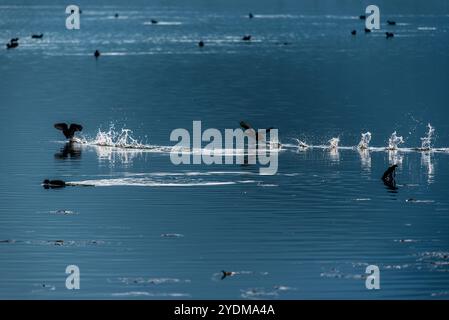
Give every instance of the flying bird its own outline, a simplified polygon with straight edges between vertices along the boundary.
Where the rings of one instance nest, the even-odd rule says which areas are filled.
[[[75,132],[80,131],[82,131],[83,127],[81,125],[77,124],[71,124],[70,127],[65,123],[58,123],[53,126],[57,129],[60,130],[61,130],[66,138],[72,140],[75,134]]]

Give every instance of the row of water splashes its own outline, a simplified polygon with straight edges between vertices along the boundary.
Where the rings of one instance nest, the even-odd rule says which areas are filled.
[[[391,135],[388,141],[388,145],[383,148],[370,148],[370,144],[372,136],[371,132],[366,132],[361,134],[361,139],[357,146],[357,149],[362,150],[379,149],[392,151],[401,150],[400,145],[404,144],[404,140],[403,137],[398,135],[395,130]],[[428,130],[425,136],[421,138],[421,147],[412,148],[409,150],[424,151],[431,151],[433,147],[432,143],[435,131],[434,127],[429,124],[427,126]],[[329,149],[334,150],[339,148],[340,139],[338,137],[334,137],[328,141],[328,145],[324,146],[312,146],[299,139],[295,139],[298,143],[297,147],[301,149],[314,148],[325,148]]]
[[[425,136],[421,138],[421,146],[413,148],[400,148],[404,143],[403,137],[398,135],[396,131],[392,133],[388,140],[387,147],[370,147],[372,136],[371,132],[366,132],[361,134],[361,139],[356,147],[339,147],[340,140],[337,136],[329,140],[327,145],[310,145],[298,139],[294,139],[298,142],[296,146],[287,144],[281,146],[287,148],[292,147],[296,147],[303,150],[310,148],[317,148],[335,150],[340,148],[345,149],[357,149],[361,151],[366,151],[370,150],[377,151],[385,150],[390,151],[449,151],[447,148],[433,149],[433,141],[435,130],[429,123],[427,126],[428,130]],[[117,148],[132,151],[169,152],[173,150],[173,147],[167,146],[159,146],[143,143],[132,137],[132,130],[123,128],[117,131],[112,124],[108,131],[99,130],[94,139],[89,139],[85,137],[79,138],[75,141],[83,145]]]

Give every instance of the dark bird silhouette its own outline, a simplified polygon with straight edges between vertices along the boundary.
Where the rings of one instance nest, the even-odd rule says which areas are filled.
[[[199,41],[198,46],[200,47],[204,47],[204,45],[205,45],[203,41]]]
[[[34,34],[30,37],[33,39],[42,39],[43,38],[43,34],[41,33],[40,35]]]
[[[157,20],[153,19],[151,19],[151,23],[153,24],[157,24],[159,22]]]
[[[352,30],[351,33],[352,35],[356,35],[357,31],[356,30]]]
[[[15,48],[19,46],[18,40],[20,39],[18,38],[12,38],[9,43],[6,44],[7,49],[11,49]]]
[[[396,183],[395,179],[396,173],[395,171],[398,166],[396,164],[391,166],[384,172],[384,173],[381,179],[382,179],[383,183],[390,189],[393,190],[397,190]]]
[[[372,30],[365,27],[364,31],[366,32],[364,33],[370,33],[371,31]]]
[[[71,124],[69,128],[66,123],[58,123],[54,125],[55,128],[62,131],[64,135],[67,139],[73,139],[75,132],[80,131],[82,131],[83,127],[81,125],[77,124]]]
[[[359,18],[361,20],[366,20],[366,15],[360,15]]]
[[[7,49],[12,49],[17,47],[20,45],[16,42],[10,42],[12,43],[7,43],[6,45]]]
[[[232,272],[228,272],[223,270],[222,273],[223,274],[221,278],[221,280],[225,279],[226,277],[234,275],[234,273]]]
[[[386,34],[385,32],[387,40],[389,38],[393,38],[394,37],[394,33],[390,32],[386,32]]]
[[[96,50],[94,53],[95,58],[97,58],[101,55],[99,51],[100,50]]]
[[[42,184],[42,186],[46,189],[52,189],[63,188],[67,186],[72,186],[91,187],[95,187],[95,185],[87,184],[83,184],[70,182],[66,182],[62,180],[53,180],[45,179]]]
[[[399,165],[393,164],[395,165],[390,166],[384,173],[382,177],[382,181],[389,180],[395,179],[395,171],[398,166]]]
[[[396,25],[396,22],[391,20],[387,20],[387,24],[390,25]]]
[[[242,40],[245,41],[250,41],[251,39],[251,35],[246,35],[242,37]]]
[[[62,188],[66,187],[66,182],[65,182],[61,180],[53,180],[45,179],[42,184],[45,189],[47,189],[52,188],[50,189],[58,188]]]
[[[250,124],[244,121],[240,121],[240,125],[242,129],[247,130],[251,130],[246,134],[251,137],[255,139],[257,143],[266,141],[265,140],[265,136],[263,134],[259,134],[258,130],[254,129]],[[274,127],[271,127],[265,130],[268,134]]]
[[[117,18],[119,17],[119,14],[117,13],[115,13],[114,17]]]
[[[248,16],[250,19],[254,18],[254,15],[251,13],[250,12]]]
[[[64,145],[64,146],[59,152],[55,154],[55,158],[63,160],[69,158],[73,159],[77,159],[81,157],[81,149],[76,147],[74,143],[73,142],[69,142]]]

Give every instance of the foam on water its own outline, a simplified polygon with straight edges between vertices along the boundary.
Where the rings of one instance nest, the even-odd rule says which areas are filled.
[[[251,180],[227,181],[211,181],[193,180],[171,181],[157,180],[149,178],[115,178],[111,179],[101,179],[93,180],[75,181],[67,182],[68,185],[73,186],[90,186],[99,187],[122,186],[130,186],[153,187],[184,187],[207,186],[216,186],[231,185],[249,183],[254,183],[257,181]]]

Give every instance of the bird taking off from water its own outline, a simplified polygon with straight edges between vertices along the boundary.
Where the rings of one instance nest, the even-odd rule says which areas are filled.
[[[75,134],[75,132],[80,131],[82,131],[83,127],[81,125],[77,124],[71,124],[70,127],[65,123],[57,123],[53,126],[57,129],[62,131],[64,135],[67,139],[72,140]]]

